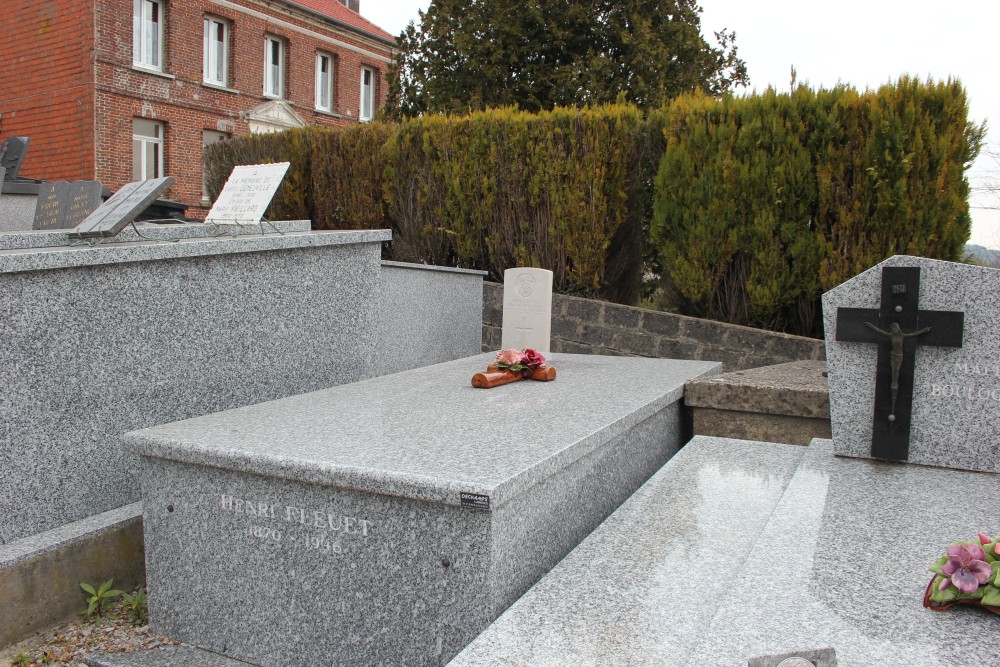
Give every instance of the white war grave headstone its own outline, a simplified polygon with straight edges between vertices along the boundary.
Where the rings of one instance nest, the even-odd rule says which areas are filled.
[[[235,166],[227,181],[204,222],[219,224],[258,225],[291,163],[283,163]]]
[[[502,349],[514,348],[518,349],[531,348],[548,355],[550,348],[553,272],[544,269],[520,267],[506,270],[504,276],[503,318],[502,327]]]

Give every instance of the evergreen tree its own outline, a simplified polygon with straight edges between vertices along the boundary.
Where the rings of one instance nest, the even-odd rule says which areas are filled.
[[[710,45],[700,34],[700,7],[695,0],[432,0],[426,13],[421,12],[419,26],[411,22],[399,37],[401,51],[390,77],[388,109],[395,116],[413,116],[426,112],[463,113],[488,107],[515,106],[528,111],[626,100],[644,109],[660,106],[676,95],[700,89],[714,95],[748,83],[745,63],[737,57],[734,32],[716,32],[717,46]]]

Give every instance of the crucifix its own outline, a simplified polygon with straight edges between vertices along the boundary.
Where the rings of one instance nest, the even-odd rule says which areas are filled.
[[[918,345],[961,347],[964,327],[964,312],[919,310],[920,267],[884,267],[882,271],[881,301],[879,309],[838,308],[835,340],[845,342],[875,343],[877,347],[875,402],[872,429],[872,457],[906,461],[908,456],[916,349]]]

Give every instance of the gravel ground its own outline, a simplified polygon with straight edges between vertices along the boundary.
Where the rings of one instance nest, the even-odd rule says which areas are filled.
[[[62,665],[73,667],[86,667],[82,660],[85,654],[94,650],[113,652],[129,652],[141,649],[176,643],[151,631],[148,626],[137,627],[129,620],[124,602],[119,601],[106,614],[98,626],[93,619],[83,618],[63,623],[38,633],[34,636],[0,651],[0,667],[36,667]]]

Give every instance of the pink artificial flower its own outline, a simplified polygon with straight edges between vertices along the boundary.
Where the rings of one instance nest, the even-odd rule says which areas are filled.
[[[987,583],[992,573],[991,566],[985,561],[986,556],[981,546],[977,544],[962,545],[958,544],[949,547],[946,551],[949,560],[941,567],[941,572],[945,577],[949,577],[952,583],[963,593],[974,593],[979,586]]]
[[[499,352],[496,357],[496,362],[501,364],[512,365],[519,363],[521,360],[521,353],[514,349],[506,349]]]
[[[545,364],[545,357],[540,353],[533,349],[528,348],[524,350],[521,362],[522,363],[532,369],[536,369]]]
[[[981,545],[985,546],[992,541],[990,537],[979,531],[978,536]]]

